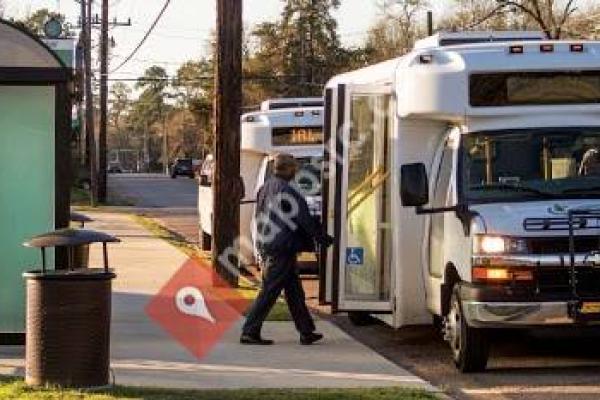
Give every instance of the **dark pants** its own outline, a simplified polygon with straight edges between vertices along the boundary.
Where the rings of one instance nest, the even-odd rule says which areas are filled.
[[[264,321],[283,290],[287,304],[294,321],[296,328],[300,334],[305,335],[315,331],[315,326],[312,318],[305,303],[305,294],[298,275],[296,264],[296,254],[288,255],[267,256],[263,258],[263,280],[262,287],[256,299],[248,312],[246,321],[243,327],[243,333],[250,335],[260,335],[261,329]]]

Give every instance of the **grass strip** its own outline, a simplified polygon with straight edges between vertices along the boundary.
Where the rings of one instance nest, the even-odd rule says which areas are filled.
[[[94,400],[111,400],[115,399],[130,400],[228,400],[277,400],[281,399],[292,400],[428,400],[439,399],[435,394],[419,390],[399,388],[326,389],[252,389],[230,390],[176,390],[141,388],[126,387],[118,386],[110,389],[94,391],[86,391],[52,388],[29,388],[22,380],[8,379],[0,379],[0,399],[38,400],[77,400],[81,399]]]
[[[133,219],[147,230],[154,236],[167,242],[191,258],[197,260],[200,264],[211,265],[212,261],[209,253],[201,250],[195,245],[191,244],[181,235],[167,228],[154,219],[143,215],[132,215]],[[291,321],[292,319],[286,303],[280,299],[275,305],[266,319],[267,321],[276,322]],[[246,299],[252,300],[256,298],[257,292],[256,284],[248,279],[241,275],[240,277],[239,288],[236,289],[240,296]]]
[[[111,194],[105,203],[98,204],[96,207],[90,207],[90,191],[88,190],[76,187],[71,187],[71,206],[76,207],[81,210],[89,210],[91,211],[100,209],[103,207],[130,207],[135,205],[133,199],[121,196],[117,196],[113,194]]]

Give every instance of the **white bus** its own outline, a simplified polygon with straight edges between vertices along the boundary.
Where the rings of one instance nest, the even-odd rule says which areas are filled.
[[[257,192],[272,172],[272,156],[277,153],[290,153],[300,161],[301,170],[296,179],[296,183],[305,196],[313,214],[318,218],[321,212],[321,171],[323,155],[323,98],[303,98],[301,99],[280,99],[264,101],[261,107],[261,111],[249,113],[242,116],[241,139],[241,174],[245,189],[245,195],[240,208],[240,252],[242,262],[248,266],[256,263],[254,244],[253,219]],[[203,250],[209,250],[211,245],[213,201],[212,180],[213,157],[209,156],[202,167],[201,172],[198,202],[199,220],[199,234]],[[308,267],[317,267],[315,254],[304,254],[300,260]],[[307,103],[310,107],[295,107]]]
[[[369,314],[395,327],[428,323],[439,324],[451,348],[457,367],[464,372],[481,371],[487,366],[490,328],[539,328],[561,325],[576,327],[600,322],[600,42],[543,41],[540,33],[497,33],[441,34],[417,44],[415,50],[403,57],[332,78],[326,88],[325,140],[329,148],[330,182],[324,206],[328,231],[337,241],[327,255],[322,302],[331,303],[334,312],[348,312],[355,321]]]

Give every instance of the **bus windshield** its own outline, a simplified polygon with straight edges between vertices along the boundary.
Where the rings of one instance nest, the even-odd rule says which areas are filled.
[[[297,190],[305,196],[316,196],[321,195],[321,171],[322,157],[301,157],[296,159],[300,166],[299,170],[292,184]],[[270,161],[268,165],[265,180],[273,175],[273,161]]]
[[[600,127],[592,128],[554,128],[507,130],[482,132],[464,135],[461,146],[463,179],[462,192],[468,202],[475,203],[525,200],[551,198],[600,198]]]

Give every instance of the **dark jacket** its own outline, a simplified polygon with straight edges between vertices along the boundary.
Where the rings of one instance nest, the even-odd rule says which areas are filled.
[[[259,191],[257,198],[256,216],[257,228],[257,247],[261,255],[271,255],[295,253],[307,250],[308,242],[316,241],[321,244],[327,244],[327,238],[320,223],[311,215],[305,198],[286,181],[275,176],[268,179]]]

